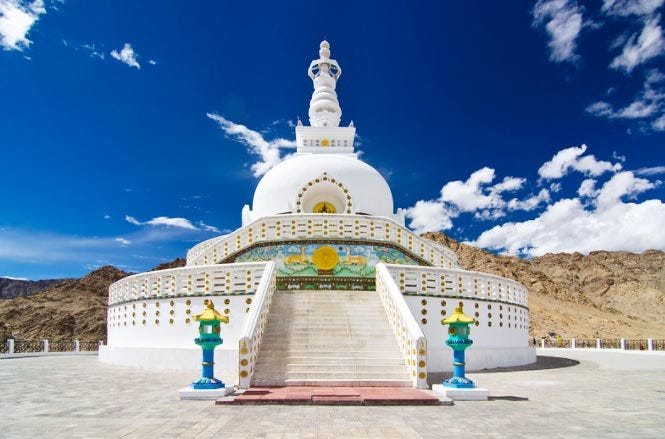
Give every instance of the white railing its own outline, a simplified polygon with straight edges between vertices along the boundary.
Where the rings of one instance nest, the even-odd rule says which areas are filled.
[[[239,339],[239,369],[238,373],[239,379],[239,388],[249,388],[254,370],[262,339],[269,313],[274,293],[276,289],[275,262],[269,262],[266,266],[257,289],[255,295],[250,311],[243,324]]]
[[[204,295],[217,295],[247,293],[252,293],[256,290],[262,275],[266,267],[266,262],[238,263],[219,265],[207,265],[177,268],[141,273],[124,278],[116,282],[109,287],[109,306],[133,300]]]
[[[458,269],[400,265],[391,264],[386,266],[397,284],[401,293],[411,295],[443,296],[468,299],[497,301],[521,306],[528,307],[528,290],[520,283],[504,278],[490,274]]]
[[[426,338],[412,314],[404,298],[385,264],[379,263],[376,267],[376,290],[380,297],[389,320],[393,332],[399,343],[400,348],[414,386],[420,388],[428,388],[427,381],[427,353]]]
[[[213,264],[239,251],[257,243],[271,241],[313,239],[373,240],[395,244],[437,267],[459,268],[456,255],[452,250],[417,235],[389,218],[359,215],[325,214],[289,214],[261,218],[225,236],[211,239],[198,244],[187,253],[187,265],[202,265]]]

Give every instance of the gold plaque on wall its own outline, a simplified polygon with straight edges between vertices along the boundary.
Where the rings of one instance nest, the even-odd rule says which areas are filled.
[[[330,270],[338,264],[339,260],[339,256],[337,252],[333,247],[329,246],[322,246],[313,252],[312,257],[312,261],[317,268],[321,270]]]

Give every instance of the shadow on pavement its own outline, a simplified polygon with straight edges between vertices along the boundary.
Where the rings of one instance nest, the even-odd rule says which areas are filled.
[[[467,373],[479,374],[486,373],[508,372],[541,370],[571,367],[579,365],[579,361],[566,358],[547,356],[537,356],[537,361],[534,363],[526,365],[509,367],[502,367],[490,369],[467,371]],[[451,372],[446,372],[438,373],[430,372],[427,377],[429,385],[441,383],[446,378],[451,376]]]
[[[529,398],[524,397],[512,396],[489,396],[488,399],[490,401],[500,400],[511,401],[529,401]]]

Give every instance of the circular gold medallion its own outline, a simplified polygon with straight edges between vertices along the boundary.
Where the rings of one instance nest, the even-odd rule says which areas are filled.
[[[339,256],[336,250],[329,246],[322,246],[313,252],[312,257],[312,261],[317,268],[321,270],[330,270],[338,264],[339,260]]]

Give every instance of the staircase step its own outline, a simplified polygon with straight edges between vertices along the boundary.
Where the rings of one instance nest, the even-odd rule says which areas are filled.
[[[355,387],[359,386],[368,387],[411,387],[413,383],[409,380],[370,379],[362,380],[354,380],[332,379],[323,380],[315,379],[302,379],[304,380],[288,379],[283,380],[273,379],[258,380],[252,379],[251,386],[266,387],[297,386],[310,387]]]
[[[377,292],[290,292],[277,291],[274,296],[258,355],[252,380],[253,386],[345,386],[412,386],[412,381]]]

